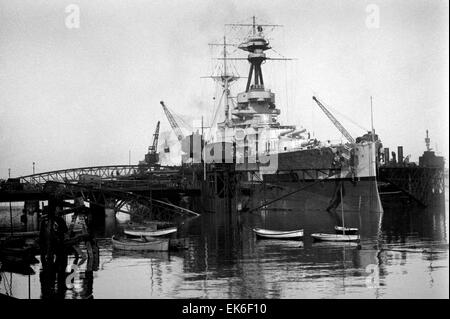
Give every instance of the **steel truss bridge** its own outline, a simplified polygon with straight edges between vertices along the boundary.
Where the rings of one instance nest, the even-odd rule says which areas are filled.
[[[123,210],[123,206],[127,205],[136,207],[138,205],[149,208],[154,213],[167,214],[165,213],[192,216],[199,216],[199,214],[188,209],[160,200],[137,194],[126,192],[111,188],[99,187],[58,182],[47,182],[43,191],[54,195],[58,195],[62,198],[76,200],[74,199],[80,198],[89,203],[106,208],[111,208],[118,212],[130,213],[130,210]]]
[[[19,177],[20,184],[18,189],[4,189],[0,191],[0,202],[9,201],[44,200],[48,200],[57,196],[64,199],[72,199],[81,198],[86,202],[102,207],[114,209],[116,212],[121,211],[129,214],[129,210],[123,210],[124,206],[133,207],[147,207],[154,213],[197,216],[199,214],[154,197],[148,191],[156,191],[155,195],[162,191],[165,195],[170,191],[179,192],[187,189],[185,184],[181,183],[183,176],[180,167],[137,165],[110,165],[108,166],[100,166],[76,168],[52,171]]]
[[[160,166],[125,165],[111,165],[109,166],[98,166],[66,169],[46,172],[19,177],[21,183],[38,184],[44,184],[47,182],[54,182],[75,183],[80,181],[83,177],[88,175],[100,177],[102,181],[112,181],[122,179],[120,178],[135,176],[139,174],[153,175],[154,174],[172,175],[177,173],[180,171],[176,167]]]

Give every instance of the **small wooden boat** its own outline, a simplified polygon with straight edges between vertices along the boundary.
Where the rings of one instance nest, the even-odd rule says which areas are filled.
[[[3,250],[1,253],[0,251],[0,262],[6,264],[8,263],[15,264],[29,265],[39,263],[39,260],[35,258],[35,256],[26,252],[18,252],[20,251],[12,252],[10,251],[5,254]]]
[[[358,228],[346,228],[345,225],[344,204],[344,200],[342,192],[342,185],[340,188],[341,206],[341,210],[342,226],[335,226],[335,234],[323,233],[314,233],[310,236],[316,241],[339,242],[359,242],[360,238],[359,234],[346,233],[347,231],[352,232],[358,231]],[[345,229],[345,234],[344,232]]]
[[[294,210],[290,208],[274,207],[266,207],[261,210],[270,211],[292,211]]]
[[[34,245],[28,243],[22,239],[11,239],[1,243],[0,249],[0,261],[4,262],[33,264],[39,261],[34,257],[38,252],[37,247]]]
[[[128,222],[128,227],[151,227],[155,229],[159,229],[173,227],[177,226],[172,222],[155,220],[154,220],[145,220],[138,223],[136,222]]]
[[[321,241],[342,242],[348,242],[359,241],[360,238],[359,235],[348,235],[338,234],[318,233],[314,233],[310,235],[314,240]]]
[[[9,232],[0,232],[0,237],[38,237],[39,235],[39,231],[14,231],[13,233]]]
[[[112,244],[114,249],[124,250],[131,251],[169,251],[169,239],[153,239],[149,240],[144,238],[136,239],[118,238],[120,237],[112,236]]]
[[[150,260],[158,262],[170,262],[171,255],[170,255],[169,251],[132,251],[113,249],[111,255],[112,259],[123,259],[123,258],[135,260]]]
[[[257,235],[257,237],[263,238],[278,239],[295,239],[302,238],[303,236],[303,229],[299,230],[283,231],[276,230],[272,230],[257,228],[253,228],[253,232]]]
[[[127,235],[131,236],[144,237],[155,237],[168,235],[177,232],[177,227],[174,227],[159,229],[154,230],[154,228],[142,226],[134,226],[136,227],[131,227],[124,229],[124,233]]]
[[[424,248],[419,248],[401,247],[390,247],[385,250],[396,252],[400,252],[417,253],[425,253],[430,251]]]
[[[327,249],[333,248],[340,249],[343,247],[353,248],[357,248],[360,247],[360,246],[359,242],[353,241],[341,242],[343,241],[338,242],[328,241],[320,241],[314,240],[312,244],[312,247],[322,249],[322,248]]]
[[[258,247],[274,249],[283,249],[281,250],[290,249],[295,249],[304,248],[304,242],[301,240],[279,239],[273,239],[265,238],[264,240],[260,240],[256,243]]]
[[[1,263],[0,261],[0,272],[7,272],[14,273],[22,275],[33,275],[36,273],[35,272],[29,263],[19,262],[2,261]]]
[[[355,235],[358,234],[358,228],[352,228],[339,226],[336,226],[334,227],[336,234]],[[344,232],[345,230],[345,234]]]

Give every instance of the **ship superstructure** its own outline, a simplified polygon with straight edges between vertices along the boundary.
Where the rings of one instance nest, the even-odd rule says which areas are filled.
[[[234,102],[230,104],[230,96],[229,83],[237,78],[227,73],[227,66],[226,43],[224,39],[223,74],[213,77],[222,81],[223,95],[225,102],[225,120],[217,125],[217,136],[209,144],[209,149],[215,144],[227,144],[232,145],[236,162],[236,169],[249,171],[253,176],[258,175],[258,180],[296,185],[317,180],[350,182],[352,192],[346,196],[370,198],[371,209],[381,213],[382,209],[376,185],[377,162],[381,144],[373,130],[354,140],[343,127],[317,98],[313,97],[315,101],[342,134],[347,141],[334,143],[327,141],[323,142],[316,139],[306,129],[291,125],[283,125],[277,120],[282,111],[277,107],[275,93],[266,87],[263,74],[262,65],[268,60],[281,60],[285,58],[271,58],[265,54],[271,47],[264,33],[264,26],[274,26],[257,24],[254,16],[253,23],[240,25],[250,27],[251,31],[248,37],[238,45],[239,49],[246,52],[249,69],[245,90],[237,94]],[[336,191],[336,183],[324,188],[314,190],[331,197]],[[271,169],[265,170],[266,165]]]
[[[339,177],[357,178],[362,177],[374,177],[376,173],[377,146],[369,139],[360,139],[358,144],[317,98],[312,97],[348,141],[347,143],[338,142],[333,144],[328,141],[322,142],[312,137],[312,134],[303,128],[298,128],[294,125],[281,125],[278,118],[282,111],[277,108],[275,94],[265,86],[262,65],[268,60],[282,60],[286,58],[276,58],[268,57],[265,52],[272,48],[264,33],[264,27],[277,25],[262,25],[255,23],[257,18],[253,17],[253,24],[239,24],[251,28],[251,34],[237,47],[248,54],[246,59],[249,63],[249,70],[245,90],[237,94],[235,103],[230,111],[229,83],[238,78],[227,73],[227,62],[230,58],[226,54],[226,42],[224,38],[223,74],[213,78],[222,80],[223,93],[225,104],[225,120],[218,124],[217,137],[214,142],[224,142],[233,143],[236,147],[236,155],[240,163],[247,163],[244,167],[257,166],[263,156],[278,154],[277,163],[278,173],[288,170],[299,169],[316,169],[325,170],[329,168],[336,155],[343,159],[343,168]],[[318,159],[313,153],[319,149],[322,156]],[[300,155],[309,154],[306,158]],[[239,140],[243,137],[245,141]],[[295,152],[295,155],[289,154]]]
[[[256,25],[256,20],[253,16],[253,24],[248,24],[252,29],[252,33],[243,43],[239,44],[238,48],[249,53],[247,59],[250,65],[245,91],[237,94],[236,101],[236,105],[230,113],[228,99],[226,96],[225,117],[224,122],[218,124],[218,141],[222,141],[231,142],[235,141],[236,129],[244,130],[248,145],[255,145],[254,150],[250,149],[249,156],[256,155],[255,153],[276,153],[309,146],[314,145],[314,140],[309,138],[311,135],[304,129],[298,129],[293,125],[281,125],[277,118],[281,112],[276,106],[275,101],[275,94],[265,87],[262,69],[262,65],[266,60],[275,58],[267,58],[265,51],[271,49],[270,45],[263,32],[263,25]],[[224,56],[224,70],[226,70],[226,56]],[[228,93],[228,79],[224,86]]]

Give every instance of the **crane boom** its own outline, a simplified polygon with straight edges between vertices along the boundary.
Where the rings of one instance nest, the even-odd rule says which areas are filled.
[[[149,147],[149,151],[156,154],[157,150],[159,135],[160,125],[160,121],[158,121],[157,124],[154,135],[153,136],[153,142],[151,146]]]
[[[328,110],[314,95],[313,98],[313,99],[327,116],[341,133],[345,136],[348,141],[353,144],[355,141],[353,137],[350,134],[342,125]]]
[[[160,101],[161,104],[165,113],[174,132],[177,137],[178,140],[181,141],[184,139],[184,134],[183,134],[181,129],[175,120],[173,116],[165,105],[163,101]]]

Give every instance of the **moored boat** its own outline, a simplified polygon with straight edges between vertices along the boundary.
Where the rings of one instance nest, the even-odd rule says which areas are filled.
[[[160,229],[173,227],[176,225],[172,222],[155,220],[145,220],[138,223],[134,222],[128,222],[128,227],[147,227],[156,229]]]
[[[114,249],[124,250],[131,251],[169,251],[169,239],[153,239],[149,240],[144,238],[136,239],[118,238],[120,237],[112,236],[112,244]]]
[[[278,239],[295,239],[302,238],[303,236],[303,229],[286,231],[273,230],[258,228],[253,228],[253,232],[257,235],[257,237],[263,238]]]
[[[352,228],[340,226],[336,226],[334,227],[336,234],[354,235],[358,234],[358,228]]]
[[[2,260],[0,263],[0,272],[8,272],[22,275],[26,276],[35,274],[35,272],[31,266],[31,263],[24,262],[20,260],[21,261],[13,260]],[[36,262],[38,262],[37,260],[36,258]]]
[[[422,248],[401,247],[391,247],[389,248],[384,249],[388,251],[399,252],[417,253],[424,253],[429,251],[428,249]]]
[[[34,257],[38,252],[37,245],[33,244],[22,239],[9,239],[1,242],[0,247],[0,261],[3,262],[33,264],[39,261]]]
[[[12,232],[0,232],[0,237],[38,237],[39,235],[39,231],[16,231]]]
[[[142,237],[155,237],[168,235],[177,232],[177,227],[173,227],[161,229],[154,229],[149,227],[145,227],[138,226],[134,227],[130,227],[123,230],[126,235],[132,236]]]
[[[345,242],[341,241],[337,242],[331,241],[320,241],[314,240],[312,244],[312,247],[321,249],[322,248],[328,249],[333,248],[340,249],[343,247],[353,248],[357,248],[361,246],[360,245],[359,242],[355,241],[347,241]]]
[[[338,234],[318,233],[314,233],[310,235],[314,240],[321,241],[342,242],[352,242],[359,241],[360,237],[359,235],[348,235]]]
[[[336,234],[322,233],[314,233],[310,236],[316,241],[340,242],[359,242],[360,238],[359,234],[352,234],[347,232],[356,232],[359,230],[356,228],[349,228],[345,227],[344,201],[342,188],[342,184],[339,190],[341,202],[341,212],[342,226],[334,226]]]

